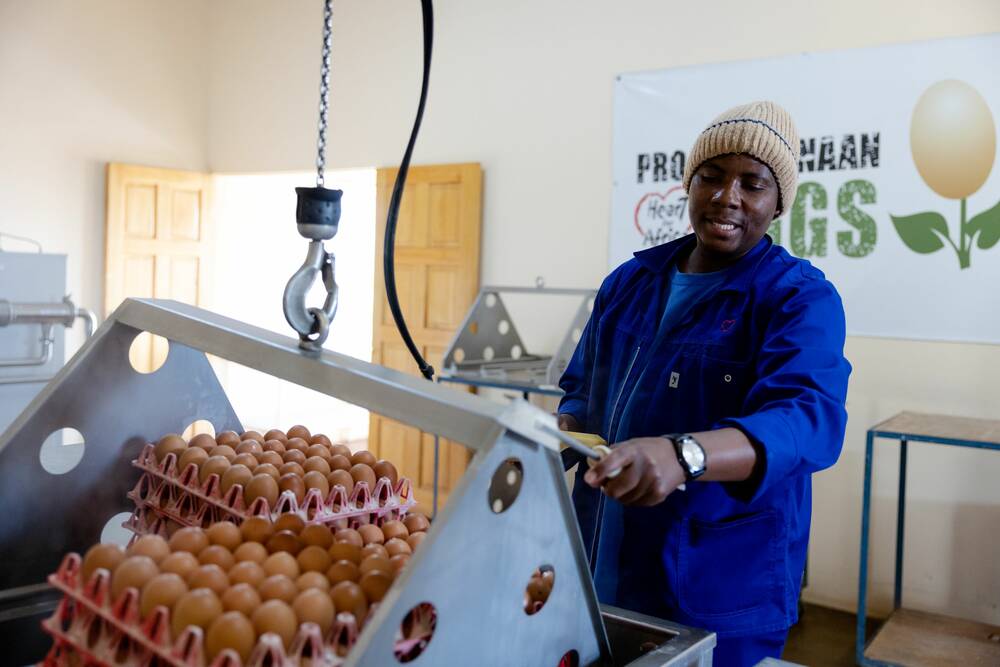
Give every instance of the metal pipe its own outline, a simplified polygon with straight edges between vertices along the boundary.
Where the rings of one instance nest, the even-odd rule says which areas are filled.
[[[77,319],[83,319],[87,338],[92,335],[96,327],[96,315],[88,309],[76,307],[68,296],[59,303],[16,303],[0,298],[0,328],[16,324],[40,324],[42,328],[42,350],[37,356],[33,357],[0,360],[0,368],[41,366],[49,363],[53,356],[55,342],[52,329],[55,324],[61,324],[69,329]]]
[[[95,330],[97,322],[96,314],[91,310],[84,308],[76,308],[75,314],[75,318],[84,320],[86,338],[90,338]]]
[[[0,360],[0,368],[13,367],[24,367],[39,366],[47,364],[52,359],[54,338],[52,334],[52,324],[43,324],[41,341],[42,345],[42,349],[39,355],[35,357],[8,359]]]

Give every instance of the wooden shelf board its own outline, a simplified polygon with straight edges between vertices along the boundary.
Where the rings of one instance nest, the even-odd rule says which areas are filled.
[[[1000,641],[990,640],[991,635],[1000,638],[1000,627],[952,617],[905,609],[899,609],[894,612],[882,626],[865,651],[866,658],[909,667],[951,667],[958,665],[968,667],[1000,665]]]
[[[873,431],[899,433],[917,436],[991,443],[1000,443],[1000,420],[995,420],[910,412],[902,412],[872,428]]]

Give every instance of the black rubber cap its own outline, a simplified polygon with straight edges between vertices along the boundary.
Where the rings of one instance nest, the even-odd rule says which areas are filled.
[[[298,225],[320,225],[332,228],[331,232],[335,233],[338,225],[341,213],[341,199],[343,194],[343,190],[334,190],[318,187],[296,187],[297,199],[296,219]]]

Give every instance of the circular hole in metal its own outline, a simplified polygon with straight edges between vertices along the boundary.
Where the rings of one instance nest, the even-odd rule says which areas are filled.
[[[501,320],[498,324],[498,332],[502,335],[506,335],[510,330],[510,323],[506,320]]]
[[[85,440],[82,434],[76,429],[67,427],[56,430],[49,434],[43,442],[39,452],[39,461],[44,470],[54,475],[60,475],[71,471],[79,464],[83,457],[85,449]]]
[[[578,328],[574,328],[572,332],[572,339],[574,343],[578,343],[582,336],[582,330]]]
[[[536,569],[532,574],[525,590],[524,599],[524,610],[526,614],[533,615],[539,612],[547,601],[554,587],[555,573],[553,565],[545,564]]]
[[[478,326],[478,321],[473,321],[469,324],[468,328],[470,332],[474,335],[478,333],[479,325]]]
[[[457,363],[461,363],[465,358],[465,352],[463,348],[456,348],[453,353],[453,360]]]
[[[104,526],[101,533],[100,540],[101,543],[114,543],[125,548],[134,534],[122,525],[132,516],[130,512],[125,512],[116,514],[110,518]]]
[[[437,614],[435,606],[428,602],[423,602],[410,609],[404,617],[396,634],[394,653],[396,660],[401,663],[407,663],[417,659],[426,649],[433,637],[436,627]]]
[[[136,372],[144,374],[152,373],[160,369],[166,361],[169,353],[169,343],[167,339],[144,331],[138,334],[133,340],[129,349],[129,363]]]
[[[561,658],[558,664],[558,667],[579,667],[579,653],[575,650],[570,650]]]
[[[206,420],[197,420],[188,425],[187,428],[182,432],[182,436],[185,440],[189,440],[199,434],[208,434],[215,438],[216,432],[212,423]]]
[[[497,467],[491,479],[488,498],[490,509],[497,514],[504,512],[511,506],[518,496],[523,480],[523,466],[517,458],[508,458]]]
[[[516,360],[521,358],[523,351],[520,345],[514,344],[511,349],[511,357]]]
[[[486,296],[485,302],[487,307],[491,308],[495,307],[497,301],[497,297],[495,293],[491,293]]]
[[[483,356],[484,360],[489,361],[493,359],[495,355],[494,349],[490,346],[486,346],[483,351]]]

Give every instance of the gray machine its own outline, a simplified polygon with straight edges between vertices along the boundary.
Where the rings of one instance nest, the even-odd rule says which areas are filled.
[[[347,659],[347,665],[394,665],[393,642],[407,613],[425,602],[435,606],[437,627],[419,662],[429,664],[578,665],[710,665],[715,635],[598,605],[560,465],[553,418],[521,400],[503,405],[329,351],[309,352],[292,339],[189,306],[171,302],[127,299],[0,437],[0,501],[6,513],[0,531],[0,642],[6,647],[25,642],[31,628],[54,604],[45,580],[68,551],[82,552],[97,540],[110,517],[130,509],[126,494],[136,477],[130,463],[144,444],[167,432],[177,432],[196,419],[208,419],[217,430],[240,429],[240,422],[208,363],[208,353],[347,401],[468,446],[476,453],[467,472],[434,523],[424,543],[365,628]],[[85,439],[83,455],[73,468],[54,476],[40,465],[40,442],[63,426],[78,429]],[[134,337],[144,330],[169,339],[167,362],[155,373],[141,374],[131,369],[127,352]],[[555,569],[555,584],[545,607],[529,617],[522,600],[531,574],[542,565]],[[39,654],[17,656],[23,662],[40,658]]]

